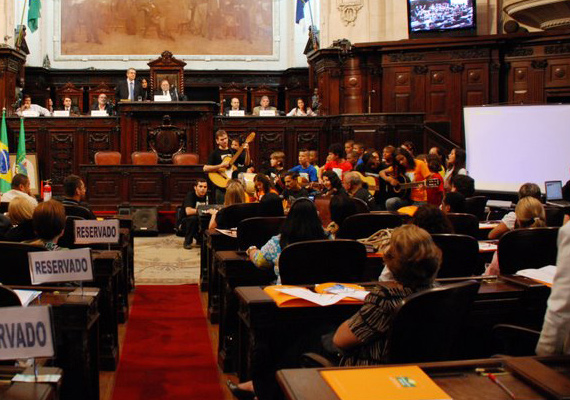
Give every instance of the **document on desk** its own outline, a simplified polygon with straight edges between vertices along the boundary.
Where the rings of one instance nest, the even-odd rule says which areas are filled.
[[[497,241],[478,241],[479,249],[480,252],[489,252],[496,251],[498,247],[498,245]]]
[[[553,265],[549,265],[538,269],[530,269],[520,270],[515,274],[522,276],[532,279],[550,286],[553,284],[554,277],[556,273],[557,267]]]
[[[227,236],[234,237],[232,238],[237,238],[237,229],[220,229],[216,228],[216,232],[217,231]]]
[[[22,306],[26,307],[36,298],[40,296],[42,292],[41,291],[31,290],[24,290],[14,289],[13,291],[17,294],[19,298],[22,305]]]
[[[316,293],[304,288],[280,288],[276,290],[282,293],[302,299],[306,300],[315,304],[322,306],[326,306],[338,303],[338,302],[348,296],[339,294],[322,294]]]

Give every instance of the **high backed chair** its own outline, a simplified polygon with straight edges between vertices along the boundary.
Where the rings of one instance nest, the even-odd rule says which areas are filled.
[[[480,284],[474,280],[458,283],[430,289],[413,294],[405,299],[397,310],[394,317],[388,338],[389,348],[388,363],[414,363],[440,361],[457,359],[461,346],[462,332],[473,302],[478,292]]]
[[[560,207],[544,205],[547,226],[552,227],[561,227],[563,223],[564,215],[564,209]]]
[[[178,153],[173,156],[173,164],[178,165],[195,165],[199,164],[199,155],[195,153]]]
[[[387,212],[381,213],[363,213],[350,216],[345,219],[341,225],[336,237],[340,239],[352,239],[354,240],[369,237],[380,229],[391,228],[395,228],[402,225],[402,219],[398,214]]]
[[[480,221],[485,221],[485,209],[487,201],[487,196],[473,196],[465,199],[465,212],[471,214],[475,215]]]
[[[78,216],[68,215],[66,217],[66,222],[64,232],[62,236],[58,239],[58,245],[62,247],[71,249],[79,247],[74,244],[75,237],[74,234],[74,222],[77,220],[84,220],[84,218]]]
[[[453,227],[456,234],[468,235],[476,238],[478,234],[479,224],[478,218],[475,215],[466,213],[448,213],[447,215]]]
[[[100,151],[95,153],[94,160],[96,165],[121,165],[121,153],[116,151]]]
[[[22,306],[20,305],[22,305],[20,300],[18,296],[13,290],[9,288],[4,286],[0,286],[0,307]]]
[[[31,280],[29,268],[28,252],[46,251],[45,248],[28,244],[8,242],[0,242],[0,253],[2,256],[2,261],[0,269],[0,283],[7,285],[23,285],[27,286],[31,285]]]
[[[133,152],[131,156],[132,160],[132,164],[137,165],[154,165],[158,163],[158,155],[154,152],[143,152],[135,151],[137,152]]]
[[[351,197],[350,200],[354,203],[356,207],[357,213],[369,213],[370,211],[368,204],[366,202],[359,198]]]
[[[501,274],[507,275],[516,273],[518,270],[533,268],[540,268],[547,265],[556,265],[558,227],[542,227],[538,228],[532,228],[516,229],[506,233],[500,238],[498,246],[498,258]]]
[[[535,351],[541,332],[524,327],[506,324],[499,324],[494,326],[492,332],[496,347],[498,347],[497,352],[502,355],[515,356],[533,356],[537,353]]]
[[[272,237],[278,234],[285,219],[285,217],[254,217],[243,220],[238,224],[237,231],[238,250],[246,250],[248,247],[253,246],[260,248]]]
[[[279,269],[282,283],[287,285],[308,284],[328,282],[358,282],[362,280],[366,259],[366,250],[364,244],[351,240],[316,240],[294,243],[283,249],[279,259]]]
[[[479,249],[477,240],[471,236],[456,234],[432,234],[433,242],[442,250],[442,262],[437,278],[460,277],[467,277],[472,276],[480,265],[479,256]]]
[[[225,228],[225,229],[238,227],[239,223],[244,220],[250,218],[258,216],[259,208],[259,203],[242,203],[230,205],[221,209],[218,213],[218,219],[224,221],[224,226],[217,226],[220,228]]]

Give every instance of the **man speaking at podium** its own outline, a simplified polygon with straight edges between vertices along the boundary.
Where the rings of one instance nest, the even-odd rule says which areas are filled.
[[[137,101],[142,99],[143,91],[141,83],[135,80],[136,76],[136,70],[133,68],[129,68],[126,73],[127,79],[125,80],[121,80],[117,85],[115,95],[115,101],[118,102],[122,100]]]
[[[172,87],[167,79],[163,79],[161,82],[159,90],[155,91],[155,96],[159,95],[160,96],[166,96],[163,101],[180,101],[180,100],[176,86]]]

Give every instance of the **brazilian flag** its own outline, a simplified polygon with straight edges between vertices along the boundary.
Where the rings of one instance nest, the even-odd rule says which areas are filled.
[[[2,118],[0,134],[0,192],[4,193],[8,192],[11,188],[11,174],[9,160],[9,154],[7,132],[7,127],[5,117],[6,112],[4,108],[2,115]]]
[[[41,0],[29,0],[28,21],[28,26],[31,32],[35,32],[38,28],[39,19],[41,15]]]
[[[24,120],[25,119],[21,118],[20,131],[18,142],[17,154],[16,158],[15,167],[15,174],[22,174],[28,176],[26,165],[26,158],[25,137],[24,124]]]

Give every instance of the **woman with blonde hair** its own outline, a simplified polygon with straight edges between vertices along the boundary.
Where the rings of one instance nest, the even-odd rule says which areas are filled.
[[[230,205],[242,203],[246,203],[246,196],[244,188],[242,183],[237,180],[233,179],[228,182],[226,189],[226,192],[224,198],[224,208]],[[225,228],[224,223],[223,209],[219,211],[213,211],[211,217],[209,225],[209,229],[213,229],[219,226]]]
[[[519,200],[515,209],[516,219],[514,229],[540,227],[546,227],[546,217],[544,208],[541,202],[537,199],[531,196],[527,196]],[[484,275],[500,275],[500,268],[498,260],[498,250],[493,256],[492,262],[487,268]]]
[[[17,196],[11,200],[8,207],[8,217],[12,225],[12,226],[5,234],[4,240],[14,242],[19,242],[29,240],[36,238],[33,227],[32,218],[35,207],[29,200],[21,196]]]

